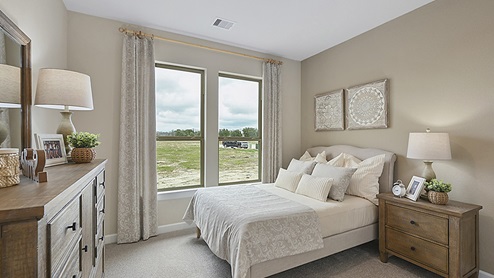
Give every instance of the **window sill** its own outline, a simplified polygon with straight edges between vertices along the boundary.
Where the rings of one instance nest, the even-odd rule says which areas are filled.
[[[194,194],[196,192],[197,188],[193,188],[191,189],[187,189],[179,190],[164,192],[158,192],[157,196],[157,200],[159,201],[166,200],[178,199],[185,198],[191,198]]]

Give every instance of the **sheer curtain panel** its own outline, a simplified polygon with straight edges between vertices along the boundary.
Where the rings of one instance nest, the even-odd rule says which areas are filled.
[[[275,181],[278,172],[282,164],[281,119],[281,103],[280,80],[281,64],[269,62],[264,62],[263,67],[264,83],[263,110],[263,137],[262,141],[263,145],[262,154],[262,183],[271,183]]]
[[[135,242],[141,240],[146,240],[157,233],[157,185],[156,162],[156,146],[155,101],[154,52],[153,39],[146,37],[141,38],[137,36],[124,34],[122,62],[122,76],[120,126],[119,164],[118,187],[118,220],[117,243],[124,243]]]

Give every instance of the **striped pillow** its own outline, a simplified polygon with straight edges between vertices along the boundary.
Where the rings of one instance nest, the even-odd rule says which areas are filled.
[[[325,202],[327,200],[329,192],[333,183],[333,179],[326,177],[317,177],[305,174],[304,174],[301,179],[296,189],[295,193],[307,196],[311,198]]]
[[[356,172],[352,175],[349,186],[347,189],[347,194],[359,196],[369,200],[377,205],[377,201],[376,196],[379,192],[379,178],[381,175],[383,170],[385,159],[385,155],[381,154],[364,160],[358,163],[356,161],[359,159],[350,160],[346,160],[345,167],[357,168]]]
[[[303,173],[307,174],[311,174],[315,165],[316,165],[316,162],[312,161],[301,161],[294,158],[293,157],[290,163],[287,168],[288,171]]]
[[[293,192],[295,191],[300,180],[303,174],[304,173],[290,171],[280,168],[277,178],[275,182],[275,186],[285,189],[289,191]]]

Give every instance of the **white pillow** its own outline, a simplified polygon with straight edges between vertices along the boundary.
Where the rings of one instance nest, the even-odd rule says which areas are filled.
[[[314,169],[312,173],[313,176],[325,177],[329,177],[334,179],[333,184],[330,190],[329,195],[330,198],[337,201],[343,201],[344,199],[345,193],[350,183],[351,178],[357,169],[358,168],[353,168],[335,167],[329,164],[317,164]]]
[[[306,152],[301,156],[299,160],[304,161],[314,161],[318,163],[327,163],[326,156],[326,152],[324,151],[320,153],[318,153],[316,157],[312,157],[308,151],[304,151]]]
[[[375,156],[364,160],[358,163],[359,159],[352,156],[347,154],[347,156],[351,156],[345,160],[345,167],[357,168],[357,169],[351,178],[349,187],[346,192],[347,194],[354,195],[362,197],[371,201],[377,205],[378,203],[376,196],[379,192],[379,178],[381,175],[383,170],[385,159],[385,154]]]
[[[339,155],[327,162],[327,164],[329,164],[336,167],[353,167],[351,166],[361,162],[361,160],[357,158],[352,155],[345,153],[340,153]]]
[[[316,162],[312,161],[301,161],[293,158],[290,163],[287,169],[288,171],[299,172],[307,174],[311,174]]]
[[[301,178],[299,183],[296,189],[295,193],[307,196],[311,198],[325,202],[327,200],[329,192],[333,183],[333,179],[326,177],[317,177],[305,174]]]
[[[288,171],[282,168],[281,167],[275,182],[275,186],[294,192],[295,191],[300,180],[303,174],[304,173]]]

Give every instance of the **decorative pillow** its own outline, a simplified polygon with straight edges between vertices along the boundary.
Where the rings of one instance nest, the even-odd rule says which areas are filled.
[[[314,169],[312,173],[313,176],[324,177],[330,177],[334,179],[333,184],[330,190],[329,195],[330,198],[337,201],[343,201],[345,193],[350,183],[351,178],[357,169],[358,168],[352,168],[336,167],[329,164],[317,164]]]
[[[288,190],[294,193],[296,189],[302,176],[304,174],[300,172],[294,172],[286,170],[282,168],[281,167],[275,182],[275,186]]]
[[[328,194],[332,186],[333,182],[333,178],[323,177],[317,177],[310,175],[304,174],[301,178],[299,183],[296,189],[295,193],[307,196],[311,198],[325,202],[328,198]]]
[[[307,174],[311,174],[316,162],[312,161],[301,161],[293,158],[290,163],[287,169],[288,171],[299,172]]]
[[[326,156],[326,152],[324,151],[320,153],[318,153],[316,157],[312,157],[308,151],[304,151],[306,152],[301,156],[299,160],[304,161],[314,161],[318,163],[327,163]]]
[[[327,162],[329,164],[336,167],[353,167],[350,165],[354,165],[357,164],[361,162],[361,160],[357,158],[352,155],[345,153],[340,153],[339,155]]]
[[[379,178],[381,175],[383,170],[385,159],[385,155],[381,154],[367,159],[358,163],[355,161],[359,161],[358,158],[352,157],[354,158],[348,157],[349,159],[345,161],[345,166],[348,167],[357,168],[357,169],[351,178],[349,187],[346,192],[351,195],[354,195],[362,197],[371,201],[377,205],[378,201],[377,202],[376,196],[379,192]]]

